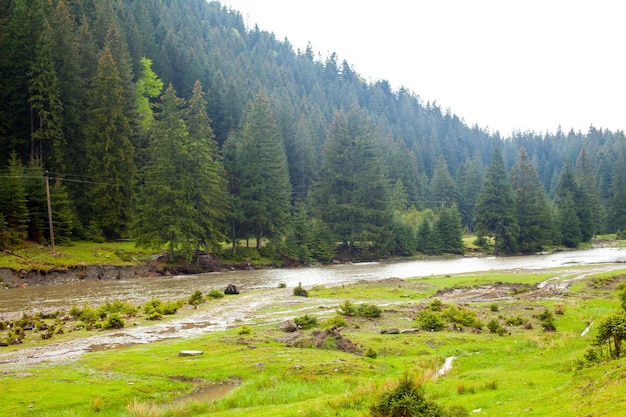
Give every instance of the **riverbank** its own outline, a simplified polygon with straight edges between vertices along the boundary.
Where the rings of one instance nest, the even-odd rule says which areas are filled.
[[[96,331],[82,336],[68,331],[36,347],[29,341],[9,352],[0,352],[0,382],[6,387],[0,405],[8,415],[54,416],[58,415],[111,416],[254,416],[299,415],[313,417],[341,415],[348,417],[366,416],[371,405],[384,391],[395,384],[402,372],[408,372],[422,383],[426,394],[441,404],[492,415],[566,416],[575,415],[621,416],[623,405],[621,380],[626,377],[623,359],[578,369],[575,365],[593,341],[594,332],[580,336],[589,323],[620,305],[614,291],[617,284],[625,281],[623,265],[588,265],[575,268],[488,272],[406,279],[389,279],[334,286],[307,287],[310,297],[295,297],[291,288],[273,288],[206,302],[196,309],[186,306],[172,319],[156,323],[136,319],[139,325],[108,331]],[[336,319],[336,310],[348,300],[356,305],[378,305],[381,317],[346,316],[336,331],[328,331],[327,322]],[[287,333],[277,324],[299,317],[315,317],[318,324],[311,329]],[[440,331],[424,331],[417,319],[426,310],[446,320]],[[546,308],[554,312],[555,331],[544,331],[539,316]],[[201,392],[225,384],[224,397],[202,399]],[[436,379],[437,372],[449,357],[456,357],[450,370]],[[487,324],[494,320],[505,330],[500,334],[492,332]],[[476,318],[477,322],[448,321],[450,317]],[[194,357],[179,356],[180,351],[204,352]],[[545,292],[549,285],[559,291]]]

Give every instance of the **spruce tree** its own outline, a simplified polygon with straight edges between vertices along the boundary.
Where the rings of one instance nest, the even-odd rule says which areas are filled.
[[[3,215],[6,226],[6,232],[4,238],[6,247],[13,247],[18,245],[27,237],[29,218],[26,193],[24,185],[24,168],[16,152],[13,152],[9,161],[8,170],[8,176],[5,177],[0,184],[0,211]]]
[[[193,179],[189,177],[186,167],[187,162],[193,158],[186,146],[189,134],[184,119],[184,100],[177,97],[175,89],[170,85],[165,91],[157,108],[159,112],[155,121],[150,146],[148,150],[148,159],[138,197],[137,211],[133,225],[133,235],[138,246],[157,249],[167,244],[170,257],[181,255],[190,262],[198,245],[197,236],[203,231],[194,208],[192,195]]]
[[[446,253],[463,254],[465,251],[465,247],[462,240],[463,236],[462,226],[459,213],[455,204],[451,208],[442,208],[439,213],[439,217],[435,225],[441,242],[441,251]]]
[[[450,208],[457,200],[457,186],[449,171],[447,163],[443,155],[440,155],[431,180],[430,191],[431,189],[431,207],[441,207]]]
[[[330,128],[329,137],[324,148],[321,178],[317,195],[317,202],[322,218],[336,235],[348,248],[351,253],[357,245],[368,245],[370,242],[384,251],[388,251],[393,238],[390,232],[391,220],[388,203],[388,183],[375,133],[376,129],[363,110],[355,106],[349,113],[337,113]]]
[[[216,248],[224,238],[222,223],[225,218],[228,207],[228,199],[226,179],[226,174],[220,160],[215,138],[206,109],[207,105],[201,83],[196,80],[186,113],[186,122],[188,130],[186,145],[190,158],[186,163],[186,175],[191,181],[190,195],[196,215],[196,220],[201,227],[195,238],[197,244],[206,248]]]
[[[260,248],[264,237],[270,238],[282,236],[287,230],[289,221],[291,190],[285,151],[279,128],[275,118],[268,97],[259,93],[249,105],[240,134],[233,137],[233,141],[240,141],[239,145],[234,144],[229,147],[238,153],[234,157],[240,176],[237,180],[241,187],[236,187],[237,193],[236,198],[240,201],[244,222],[244,230],[252,232],[256,240],[256,248]]]
[[[461,216],[462,224],[468,231],[473,233],[475,230],[474,215],[474,211],[478,197],[482,189],[483,175],[478,154],[475,154],[471,159],[467,159],[459,168],[457,174],[457,179],[459,196],[458,201],[458,209]]]
[[[515,215],[520,229],[517,241],[519,250],[523,252],[537,252],[552,242],[552,223],[550,209],[545,193],[534,164],[530,159],[525,149],[521,148],[516,162],[511,171],[511,181],[515,204]]]
[[[87,156],[89,163],[88,173],[94,183],[88,192],[92,216],[92,220],[106,239],[125,237],[130,221],[134,195],[133,188],[135,184],[136,172],[134,157],[134,148],[131,141],[132,131],[124,106],[124,88],[117,65],[109,49],[105,47],[99,60],[97,73],[92,81],[89,105],[89,119],[86,129],[89,139],[87,146]]]
[[[516,251],[516,238],[519,231],[519,227],[514,214],[514,201],[510,185],[500,150],[496,147],[486,170],[483,185],[483,189],[478,199],[475,211],[475,219],[477,226],[477,236],[481,237],[488,236],[494,238],[494,255],[498,255],[502,252],[510,253]]]

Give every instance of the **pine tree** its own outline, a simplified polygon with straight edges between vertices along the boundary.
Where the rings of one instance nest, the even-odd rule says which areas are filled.
[[[520,229],[517,241],[519,250],[523,252],[537,252],[552,242],[552,224],[549,204],[534,164],[530,159],[525,149],[521,148],[516,162],[511,171],[511,181],[515,204],[515,215]]]
[[[563,245],[569,248],[576,248],[581,241],[582,237],[579,220],[577,215],[574,201],[571,195],[568,194],[559,200],[558,206],[559,224],[559,236]]]
[[[68,245],[72,242],[74,227],[74,215],[72,210],[68,193],[65,187],[60,180],[57,179],[50,188],[50,194],[55,243],[62,245]],[[49,230],[46,235],[49,240]]]
[[[576,181],[579,187],[581,197],[579,203],[584,206],[579,207],[582,237],[583,241],[589,241],[598,231],[602,230],[603,224],[603,216],[597,184],[593,171],[591,162],[585,147],[583,145],[576,161],[575,170]]]
[[[47,200],[44,177],[44,170],[40,160],[31,160],[25,171],[24,185],[27,198],[27,204],[29,215],[28,236],[29,240],[42,244],[48,233],[48,221]]]
[[[184,100],[177,97],[174,88],[170,85],[165,91],[157,108],[159,112],[156,117],[152,139],[148,152],[148,159],[138,197],[137,211],[132,228],[136,243],[140,247],[145,247],[157,249],[168,243],[168,253],[172,259],[180,253],[189,263],[193,255],[193,250],[197,249],[198,243],[196,238],[203,228],[197,222],[198,217],[195,212],[191,192],[194,183],[186,171],[186,163],[193,158],[186,147],[188,132],[184,119]]]
[[[8,176],[2,179],[2,183],[0,183],[0,211],[3,215],[6,226],[6,232],[4,238],[4,245],[7,247],[12,247],[17,245],[27,238],[29,218],[26,193],[24,185],[24,168],[16,152],[13,152],[9,161],[8,170]]]
[[[622,232],[626,231],[626,162],[623,155],[620,154],[616,164],[615,165],[612,176],[611,197],[609,211],[610,227],[612,231],[618,231]]]
[[[467,159],[465,163],[461,164],[457,173],[457,178],[459,195],[458,202],[458,207],[463,226],[470,232],[474,232],[475,228],[474,217],[474,211],[478,197],[482,189],[483,175],[478,154],[475,154],[473,158]]]
[[[317,195],[317,202],[322,218],[352,253],[357,245],[367,245],[371,242],[387,252],[392,241],[390,230],[391,220],[388,204],[388,190],[389,186],[376,139],[374,126],[363,110],[354,106],[349,113],[337,113],[331,126],[328,140],[324,148],[321,178]]]
[[[501,153],[499,148],[495,148],[490,161],[486,169],[482,192],[479,196],[475,211],[475,219],[477,226],[478,237],[489,236],[494,238],[494,255],[498,255],[502,252],[516,252],[516,239],[519,229],[514,213],[514,201]]]
[[[194,237],[199,245],[208,248],[216,248],[224,238],[223,229],[221,225],[228,209],[228,199],[226,179],[226,174],[220,160],[214,135],[206,109],[207,105],[201,83],[196,81],[187,110],[186,121],[188,132],[186,147],[190,158],[186,163],[186,174],[192,182],[191,187],[191,197],[196,215],[196,220],[201,227],[199,233]]]
[[[439,217],[435,225],[438,234],[441,241],[441,251],[446,253],[463,254],[465,251],[465,247],[462,239],[463,235],[462,227],[459,213],[455,204],[451,208],[442,208],[439,213]]]
[[[239,173],[236,199],[240,201],[244,220],[243,229],[254,234],[257,250],[261,247],[263,238],[280,237],[288,228],[291,191],[286,156],[282,139],[267,96],[259,94],[249,105],[240,135],[235,135],[232,140],[241,142],[228,147],[237,153],[230,156]],[[232,179],[233,173],[228,172]]]
[[[109,49],[105,47],[98,63],[98,71],[92,82],[91,94],[89,102],[89,120],[86,129],[89,139],[87,144],[88,172],[95,183],[88,192],[91,208],[92,218],[106,239],[113,239],[125,236],[130,221],[134,195],[133,188],[135,184],[136,172],[134,157],[134,148],[131,141],[132,131],[124,106],[123,84],[117,66]]]
[[[457,186],[448,169],[448,165],[443,155],[440,155],[432,177],[430,187],[432,199],[432,207],[444,207],[449,208],[457,201]]]

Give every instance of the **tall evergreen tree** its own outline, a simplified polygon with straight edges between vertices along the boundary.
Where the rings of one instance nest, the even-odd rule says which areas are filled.
[[[523,252],[537,252],[552,242],[552,225],[550,209],[545,192],[541,183],[534,164],[530,159],[525,149],[521,148],[516,162],[511,171],[511,181],[515,204],[515,215],[520,228],[517,240],[519,250]]]
[[[494,237],[494,255],[498,255],[502,252],[510,253],[516,251],[516,238],[519,231],[519,227],[514,214],[514,201],[510,185],[500,150],[495,148],[490,161],[486,169],[482,192],[479,196],[475,211],[475,218],[478,237],[487,236]]]
[[[459,195],[458,203],[458,207],[463,226],[470,232],[474,232],[475,228],[474,217],[474,211],[478,197],[482,188],[483,174],[481,168],[481,164],[477,152],[472,158],[467,160],[461,164],[457,173],[457,179]]]
[[[438,234],[441,241],[441,251],[447,253],[462,254],[465,252],[465,248],[462,238],[463,237],[462,226],[460,216],[456,204],[449,208],[444,207],[439,212],[439,217],[435,225]]]
[[[567,194],[559,200],[558,205],[559,227],[558,231],[561,243],[568,248],[576,248],[581,241],[582,235],[580,228],[580,223],[577,214],[575,204],[573,198],[570,194]]]
[[[354,106],[349,113],[337,113],[330,128],[329,137],[324,149],[320,187],[318,191],[317,200],[322,218],[352,252],[357,244],[365,245],[371,242],[384,248],[391,243],[391,237],[388,232],[391,221],[388,204],[388,192],[389,186],[383,166],[373,123],[360,108]]]
[[[224,238],[222,223],[228,209],[228,197],[226,183],[226,174],[219,158],[217,146],[206,108],[207,105],[201,83],[196,80],[185,118],[189,133],[186,145],[190,158],[186,163],[186,175],[192,180],[191,197],[196,215],[197,223],[201,226],[195,238],[198,245],[206,247],[217,247]]]
[[[0,184],[0,211],[3,215],[6,226],[6,232],[4,235],[4,247],[10,247],[15,246],[27,237],[29,218],[26,193],[24,185],[24,168],[16,152],[12,152],[8,167],[8,176],[5,177]]]
[[[286,231],[289,221],[291,190],[285,151],[279,128],[267,97],[259,93],[250,104],[244,119],[241,134],[233,136],[233,141],[240,141],[240,145],[232,144],[227,147],[238,153],[228,157],[237,162],[231,166],[240,168],[240,176],[237,180],[241,187],[236,187],[238,193],[237,198],[240,202],[244,221],[244,229],[250,230],[255,236],[257,250],[261,247],[263,238],[281,237]]]
[[[124,88],[117,65],[109,49],[105,47],[98,63],[98,71],[92,82],[91,94],[89,102],[89,121],[86,127],[86,131],[90,139],[87,145],[87,155],[89,163],[89,173],[94,183],[88,193],[91,204],[92,220],[106,239],[113,239],[125,236],[130,221],[134,195],[133,188],[135,184],[136,172],[134,157],[134,148],[131,141],[132,130],[124,106],[123,92]]]
[[[603,219],[602,208],[598,191],[597,182],[594,175],[590,159],[585,147],[583,145],[577,158],[575,168],[575,177],[579,188],[580,198],[578,203],[582,206],[579,209],[581,224],[581,229],[583,241],[587,241],[603,228]]]
[[[447,163],[443,155],[440,155],[431,180],[430,190],[432,198],[431,207],[442,207],[449,208],[457,201],[457,186],[449,171]]]
[[[587,214],[589,206],[587,201],[582,201],[583,196],[578,185],[571,165],[567,164],[561,173],[556,189],[556,194],[558,198],[557,203],[559,211],[560,225],[561,228],[560,233],[562,237],[562,243],[568,247],[575,247],[586,237],[591,238],[587,234],[583,234],[581,222],[581,213]],[[571,209],[573,208],[576,219],[571,219]]]
[[[613,170],[611,192],[612,190],[612,197],[610,201],[609,212],[610,226],[612,231],[626,231],[626,162],[623,155],[621,153]]]
[[[159,112],[155,120],[151,143],[148,152],[148,159],[138,197],[137,212],[133,224],[133,235],[138,246],[158,249],[167,243],[170,257],[181,255],[189,262],[198,246],[196,237],[201,230],[190,193],[193,188],[193,179],[189,177],[186,171],[186,163],[193,157],[186,147],[188,132],[184,119],[184,100],[178,97],[171,84],[165,91],[157,108]]]

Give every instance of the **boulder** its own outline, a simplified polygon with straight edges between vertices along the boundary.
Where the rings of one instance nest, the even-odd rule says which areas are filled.
[[[224,293],[228,295],[232,295],[239,294],[239,290],[237,288],[234,284],[229,284],[225,290],[224,289]]]
[[[280,323],[279,323],[278,327],[282,330],[286,332],[293,332],[297,331],[297,326],[293,320],[287,320]]]

